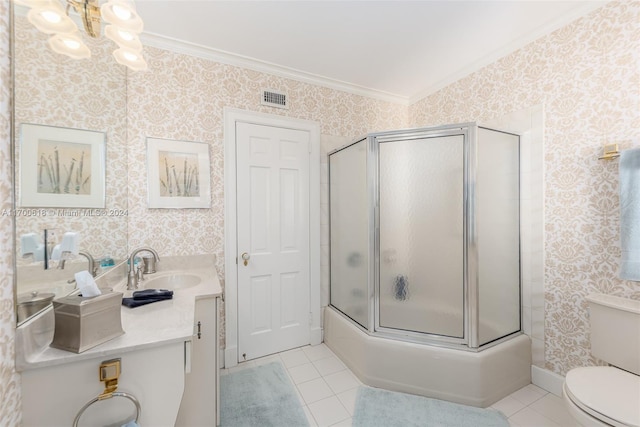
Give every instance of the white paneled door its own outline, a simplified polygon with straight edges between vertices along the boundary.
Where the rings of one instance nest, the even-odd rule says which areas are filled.
[[[244,361],[308,344],[310,340],[310,320],[309,297],[310,290],[309,237],[309,178],[310,132],[267,126],[236,122],[237,215],[238,327],[238,360]]]

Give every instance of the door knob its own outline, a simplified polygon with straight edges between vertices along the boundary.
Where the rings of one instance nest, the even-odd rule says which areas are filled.
[[[241,256],[244,262],[244,265],[247,266],[248,264],[248,260],[250,259],[250,255],[246,252],[241,255]]]

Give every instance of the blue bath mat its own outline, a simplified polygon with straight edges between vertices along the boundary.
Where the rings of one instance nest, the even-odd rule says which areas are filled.
[[[274,362],[264,365],[245,369],[220,377],[221,427],[280,427],[284,426],[300,427],[309,425],[294,387],[280,362]]]
[[[352,427],[424,427],[428,426],[447,427],[510,427],[505,415],[496,410],[490,409],[483,409],[424,397],[367,387],[360,387],[356,399]]]

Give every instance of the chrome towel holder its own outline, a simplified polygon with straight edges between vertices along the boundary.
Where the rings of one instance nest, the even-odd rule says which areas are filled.
[[[99,380],[105,383],[105,388],[102,393],[88,402],[82,407],[74,418],[73,427],[77,427],[80,419],[82,415],[89,406],[99,401],[110,399],[114,397],[123,397],[128,399],[133,402],[136,408],[136,413],[135,422],[138,422],[141,412],[141,406],[138,400],[132,395],[128,393],[116,391],[118,386],[118,380],[121,370],[121,360],[120,358],[104,361],[100,364],[99,371]]]

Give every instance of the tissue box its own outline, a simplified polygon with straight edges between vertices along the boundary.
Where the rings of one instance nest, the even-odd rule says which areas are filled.
[[[73,352],[80,353],[123,334],[121,319],[121,305],[123,293],[119,292],[108,292],[108,290],[102,290],[103,294],[98,296],[85,298],[78,296],[67,296],[53,301],[55,321],[55,328],[54,337],[50,346],[56,348]]]

